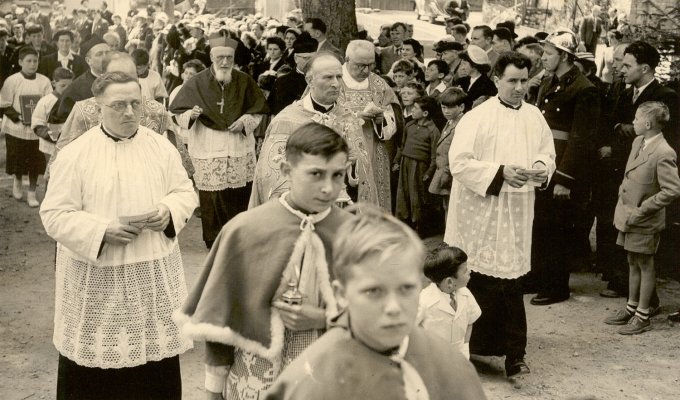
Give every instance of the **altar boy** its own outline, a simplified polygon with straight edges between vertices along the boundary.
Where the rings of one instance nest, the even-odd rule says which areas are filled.
[[[332,322],[330,330],[308,348],[284,370],[267,394],[264,399],[435,399],[485,399],[479,379],[472,365],[447,343],[415,326],[425,251],[422,243],[414,232],[395,218],[368,206],[360,208],[360,214],[344,223],[337,232],[333,245],[333,287],[341,312]]]

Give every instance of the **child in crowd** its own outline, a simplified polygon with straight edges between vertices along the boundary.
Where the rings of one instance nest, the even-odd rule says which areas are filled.
[[[454,133],[455,128],[462,117],[465,104],[466,96],[465,92],[456,86],[445,90],[439,97],[442,112],[447,121],[437,142],[436,159],[436,169],[429,187],[429,193],[441,198],[444,212],[444,216],[447,213],[452,182],[452,178],[449,166],[448,156]]]
[[[161,77],[158,72],[154,71],[149,68],[149,54],[147,50],[143,48],[138,48],[131,53],[131,55],[134,60],[137,70],[137,74],[142,91],[142,98],[154,99],[160,103],[165,104],[165,100],[169,97]]]
[[[181,75],[182,81],[183,83],[177,86],[170,94],[168,104],[171,104],[183,86],[183,84],[189,80],[192,77],[202,71],[206,68],[204,64],[199,60],[197,59],[193,59],[183,64],[183,71]],[[187,145],[189,133],[193,127],[188,129],[181,128],[177,124],[176,128],[179,136],[184,144]],[[197,118],[199,114],[200,114],[197,109],[194,114]]]
[[[485,399],[479,379],[472,365],[446,342],[416,325],[424,252],[424,245],[408,227],[394,218],[370,206],[363,206],[358,215],[345,222],[336,232],[333,247],[333,287],[341,313],[330,322],[331,328],[303,352],[284,370],[264,397],[268,400],[281,399],[397,399]]]
[[[436,154],[437,142],[440,135],[439,131],[430,117],[439,106],[433,98],[425,96],[416,99],[412,108],[412,121],[405,125],[405,136],[395,158],[394,171],[399,170],[400,174],[398,182],[396,212],[396,216],[402,220],[406,221],[421,234],[424,226],[422,217],[426,202],[427,187],[436,169]]]
[[[427,83],[425,90],[427,95],[436,98],[447,88],[446,84],[443,82],[443,78],[449,73],[449,65],[442,60],[434,60],[429,62],[425,72],[425,80]]]
[[[61,67],[57,67],[52,74],[52,82],[53,92],[46,95],[39,100],[32,114],[31,127],[33,131],[39,138],[39,149],[44,155],[46,162],[48,162],[55,149],[55,143],[59,136],[61,125],[51,124],[47,122],[50,111],[59,98],[74,79],[74,74],[68,69]]]
[[[614,224],[619,231],[617,243],[627,251],[629,266],[629,294],[626,307],[605,320],[609,325],[625,325],[617,332],[623,335],[639,334],[652,329],[650,318],[650,300],[655,287],[655,276],[654,257],[660,241],[660,233],[665,227],[665,208],[680,196],[680,179],[678,172],[676,155],[663,136],[662,130],[670,118],[669,110],[663,103],[650,101],[642,104],[638,107],[633,124],[636,135],[627,163],[615,211]]]
[[[29,186],[27,199],[29,207],[38,207],[39,203],[36,197],[36,191],[38,176],[44,172],[46,167],[45,159],[39,149],[38,138],[31,129],[31,114],[39,99],[50,93],[52,89],[50,81],[47,77],[37,73],[39,53],[30,46],[23,46],[18,54],[18,61],[21,71],[9,76],[4,83],[0,93],[0,108],[5,110],[1,128],[6,140],[6,173],[14,176],[13,197],[19,201],[23,196],[22,180],[24,175],[29,175]]]
[[[441,337],[450,343],[468,359],[470,358],[469,345],[473,324],[481,315],[481,310],[474,297],[466,286],[470,278],[470,271],[466,266],[467,256],[461,249],[444,244],[432,252],[426,259],[424,273],[431,282],[420,294],[420,301],[419,324],[427,330]]]
[[[404,118],[405,119],[404,123],[406,124],[413,120],[412,115],[412,110],[414,103],[415,99],[426,95],[424,90],[422,86],[414,82],[410,82],[405,85],[401,90],[399,94],[403,110]]]
[[[393,66],[391,76],[392,79],[396,85],[395,91],[398,95],[406,85],[413,80],[414,67],[412,63],[405,60],[401,60],[396,62]]]

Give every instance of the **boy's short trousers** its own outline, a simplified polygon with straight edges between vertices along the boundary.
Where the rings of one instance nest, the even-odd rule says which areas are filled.
[[[624,247],[624,250],[636,253],[652,255],[656,254],[660,241],[660,233],[648,234],[628,232],[628,233],[619,231],[616,244]]]

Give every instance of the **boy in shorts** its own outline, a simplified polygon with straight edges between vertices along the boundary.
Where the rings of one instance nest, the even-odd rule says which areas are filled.
[[[650,318],[650,299],[655,287],[655,278],[654,257],[660,241],[660,233],[665,227],[665,207],[680,196],[680,178],[678,174],[676,154],[663,137],[662,130],[669,120],[669,110],[663,103],[650,101],[642,104],[638,107],[633,124],[636,135],[627,163],[623,181],[619,190],[619,198],[615,211],[614,224],[619,231],[617,244],[623,246],[627,253],[629,265],[629,293],[626,308],[617,312],[605,320],[606,325],[625,325],[617,332],[623,335],[639,334],[652,329]]]

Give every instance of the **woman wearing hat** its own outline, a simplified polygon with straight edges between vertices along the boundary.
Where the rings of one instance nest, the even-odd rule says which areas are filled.
[[[463,45],[452,38],[450,39],[445,39],[435,43],[433,49],[437,54],[437,58],[448,63],[450,70],[449,74],[444,78],[444,82],[449,86],[462,76],[458,75],[460,63],[460,58],[459,54],[464,51]]]
[[[475,45],[469,45],[466,51],[460,53],[460,64],[458,70],[458,75],[462,77],[456,81],[457,84],[467,93],[467,97],[464,103],[466,112],[472,108],[475,101],[481,98],[483,102],[486,98],[497,95],[497,89],[495,85],[488,76],[490,68],[490,62],[487,52]]]

